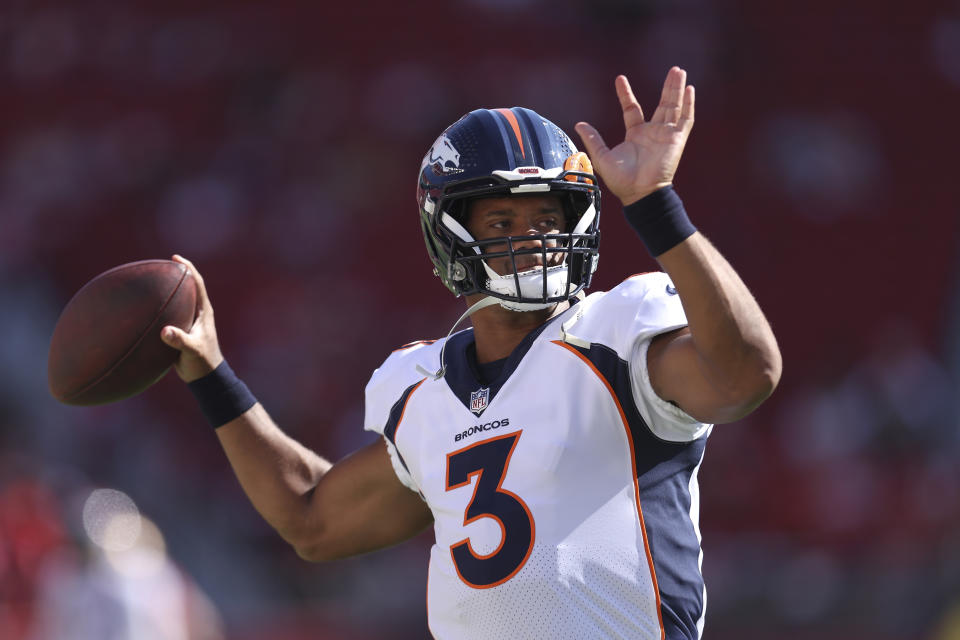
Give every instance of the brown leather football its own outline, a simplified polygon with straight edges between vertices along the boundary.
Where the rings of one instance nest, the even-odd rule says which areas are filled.
[[[73,405],[95,405],[113,402],[138,394],[162,378],[177,358],[178,352],[161,341],[160,332],[165,325],[173,325],[188,331],[194,321],[196,308],[196,291],[193,279],[184,265],[168,260],[146,260],[120,265],[97,276],[77,292],[64,309],[56,325],[51,342],[48,361],[48,380],[51,393],[58,401]]]

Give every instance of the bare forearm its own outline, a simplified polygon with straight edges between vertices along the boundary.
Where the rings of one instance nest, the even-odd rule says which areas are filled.
[[[770,326],[756,301],[734,269],[703,235],[696,233],[660,256],[658,260],[675,284],[688,319],[691,336],[702,365],[703,372],[717,390],[732,397],[750,397],[758,402],[771,393],[779,379],[782,365],[779,349]]]
[[[293,542],[310,526],[309,517],[311,496],[320,479],[332,467],[330,463],[291,438],[280,430],[259,402],[240,417],[217,429],[217,434],[241,486],[259,513],[287,540]]]
[[[433,517],[418,495],[407,488],[396,478],[384,440],[374,442],[333,465],[283,433],[226,364],[217,340],[212,306],[202,277],[188,260],[176,255],[173,259],[185,265],[196,282],[198,298],[197,318],[188,333],[175,326],[164,326],[160,339],[181,353],[174,366],[180,378],[193,386],[206,416],[217,427],[217,434],[241,486],[259,513],[304,557],[313,560],[330,560],[380,548],[410,538],[429,524]]]

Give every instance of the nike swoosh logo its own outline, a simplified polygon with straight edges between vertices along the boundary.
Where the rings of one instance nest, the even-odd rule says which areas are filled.
[[[667,283],[666,288],[666,293],[669,295],[677,295],[677,289],[672,285]]]

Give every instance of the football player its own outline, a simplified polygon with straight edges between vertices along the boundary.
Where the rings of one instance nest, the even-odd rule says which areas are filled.
[[[528,109],[480,109],[463,116],[435,141],[421,163],[418,187],[420,222],[435,275],[456,295],[465,297],[473,327],[434,341],[413,343],[392,353],[372,375],[366,391],[365,427],[383,438],[334,465],[286,436],[227,365],[218,347],[211,305],[200,274],[182,257],[196,278],[201,301],[198,318],[189,332],[164,327],[162,339],[182,352],[176,366],[215,428],[242,486],[258,510],[304,558],[322,562],[393,545],[433,525],[436,540],[431,551],[427,600],[430,631],[436,638],[699,638],[707,602],[701,567],[697,473],[712,425],[739,419],[757,407],[775,388],[781,372],[780,353],[767,320],[735,271],[690,222],[671,184],[694,119],[694,90],[682,69],[669,70],[656,111],[647,121],[624,76],[614,81],[626,128],[625,140],[611,149],[586,122],[576,125],[587,155],[555,124]],[[609,291],[585,294],[598,260],[600,200],[597,173],[623,204],[626,217],[664,271],[630,277]]]

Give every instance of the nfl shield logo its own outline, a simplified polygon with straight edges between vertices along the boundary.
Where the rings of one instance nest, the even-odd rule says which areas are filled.
[[[479,415],[487,406],[489,398],[489,388],[481,388],[471,393],[470,410],[476,414]]]

